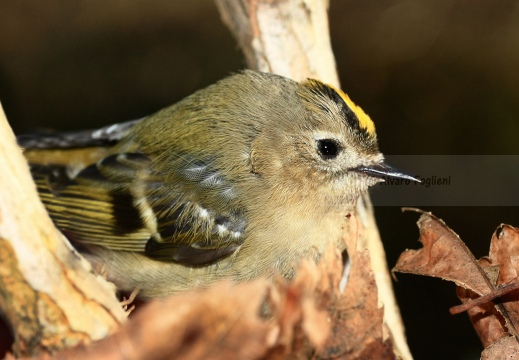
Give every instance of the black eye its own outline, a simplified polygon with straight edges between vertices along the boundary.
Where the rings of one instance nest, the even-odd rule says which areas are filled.
[[[336,157],[340,151],[339,146],[335,140],[329,139],[321,139],[323,140],[318,140],[317,148],[321,157],[326,160],[332,159]]]

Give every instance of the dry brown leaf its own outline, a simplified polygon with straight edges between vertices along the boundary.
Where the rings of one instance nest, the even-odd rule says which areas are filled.
[[[488,347],[482,352],[481,360],[493,360],[516,359],[519,357],[519,345],[517,341],[514,337],[510,336],[505,336],[500,339],[492,344]]]
[[[484,347],[487,347],[497,340],[506,335],[508,336],[505,326],[505,320],[496,308],[494,302],[490,301],[483,304],[469,308],[467,311],[469,318]],[[457,286],[456,292],[463,304],[474,299],[478,298],[478,295],[471,291]]]
[[[503,224],[497,229],[492,238],[489,255],[477,261],[469,250],[454,232],[442,221],[431,214],[415,210],[422,214],[418,222],[420,233],[420,240],[424,247],[418,250],[408,250],[401,255],[393,271],[438,277],[455,282],[458,286],[457,293],[463,305],[451,309],[451,314],[467,310],[469,317],[485,348],[482,359],[494,359],[515,358],[519,353],[518,329],[519,325],[519,283],[518,279],[519,269],[519,229]]]
[[[264,279],[235,286],[227,282],[220,283],[204,291],[191,291],[163,300],[156,300],[142,307],[119,332],[88,347],[78,347],[59,352],[59,359],[109,359],[120,358],[143,359],[165,359],[174,358],[191,360],[200,359],[209,359],[213,360],[234,358],[243,359],[281,359],[291,354],[296,358],[308,358],[314,346],[321,346],[326,339],[329,327],[324,314],[316,310],[313,301],[297,287],[290,284],[281,285],[271,290],[278,294],[270,304],[273,316],[268,321],[260,317],[260,309],[270,285]],[[303,341],[305,346],[299,346],[297,339],[305,339],[306,331],[300,326],[303,322],[307,328],[322,335],[311,334],[308,341]]]
[[[468,311],[469,317],[484,346],[488,346],[508,333],[517,336],[519,323],[519,297],[518,267],[517,260],[519,256],[519,230],[511,226],[501,224],[492,236],[489,255],[479,260],[494,288],[491,292],[482,297],[478,297],[472,294],[470,302],[464,295],[464,290],[457,289],[463,303],[471,307]],[[498,305],[494,306],[493,300],[497,298]]]
[[[492,301],[487,301],[476,306],[472,306],[466,311],[472,324],[482,343],[485,348],[505,335],[507,335],[504,318],[498,311]],[[480,265],[484,270],[487,277],[492,285],[495,287],[499,273],[499,267],[491,263],[489,257],[484,257],[478,260]],[[473,292],[462,287],[457,287],[456,292],[463,305],[472,303],[482,298]]]
[[[60,359],[110,359],[119,358],[142,359],[165,359],[169,358],[196,359],[259,358],[266,353],[275,326],[262,321],[258,315],[258,310],[265,294],[266,284],[262,280],[233,287],[230,283],[221,283],[205,291],[193,291],[166,299],[153,301],[145,306],[117,333],[89,347],[80,347],[67,350],[59,354]]]
[[[491,263],[495,265],[499,265],[499,275],[497,281],[498,286],[517,279],[519,272],[519,229],[511,226],[502,224],[498,228],[494,233],[491,242],[489,256]],[[515,290],[500,297],[500,301],[506,312],[507,325],[511,333],[517,335],[519,331],[519,290]]]
[[[406,250],[399,258],[392,272],[400,272],[437,277],[454,282],[458,285],[471,290],[480,295],[486,294],[493,289],[483,270],[473,255],[456,233],[455,233],[442,221],[430,213],[423,212],[419,210],[414,210],[422,214],[418,221],[418,225],[420,232],[420,237],[419,241],[423,244],[423,248],[416,250]]]
[[[384,310],[378,301],[377,288],[373,273],[369,271],[370,267],[369,252],[365,249],[358,249],[357,239],[363,236],[363,229],[356,217],[352,216],[349,222],[350,226],[348,234],[344,237],[352,266],[345,291],[342,295],[337,291],[341,277],[342,267],[340,254],[335,254],[335,259],[331,259],[331,254],[329,253],[326,260],[318,264],[322,274],[328,274],[328,284],[321,283],[317,290],[318,298],[328,311],[332,323],[331,327],[332,335],[328,340],[323,350],[317,353],[322,358],[359,359],[394,359],[393,344],[391,338],[385,339],[383,335],[383,316]],[[323,275],[322,280],[327,280]]]
[[[518,277],[519,271],[519,229],[516,228],[509,225],[501,224],[494,233],[491,242],[489,254],[489,259],[492,264],[499,264],[499,275],[497,279],[497,284],[499,285],[515,279]]]
[[[297,276],[288,286],[288,295],[284,301],[288,304],[276,308],[282,309],[291,307],[289,301],[296,293],[308,294],[299,301],[303,311],[302,323],[294,329],[280,327],[280,340],[277,346],[289,347],[289,334],[293,331],[292,349],[289,353],[291,359],[309,359],[315,351],[318,359],[395,359],[392,340],[383,338],[383,307],[379,305],[375,279],[370,270],[370,261],[368,252],[364,249],[358,250],[354,239],[347,243],[348,252],[352,265],[347,286],[343,294],[338,290],[343,271],[343,257],[336,249],[329,248],[318,265],[306,260],[297,271]],[[363,236],[356,218],[352,216],[350,220],[350,234],[345,236],[345,241]],[[270,298],[280,302],[283,297],[279,290],[286,288],[282,281],[271,291]],[[309,346],[307,338],[314,344],[321,344],[321,346]],[[294,316],[296,309],[283,316]],[[322,323],[322,313],[326,314],[326,322]],[[310,299],[316,302],[317,309],[311,305]]]

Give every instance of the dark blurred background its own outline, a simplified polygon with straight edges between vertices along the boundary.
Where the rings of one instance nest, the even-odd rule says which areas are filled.
[[[228,30],[223,26],[214,4],[208,0],[192,2],[157,0],[152,2],[140,0],[14,1],[0,0],[0,99],[14,131],[19,134],[37,128],[71,129],[90,128],[142,117],[172,103],[244,66],[244,61]],[[382,151],[387,154],[511,154],[518,155],[519,113],[519,3],[515,1],[410,0],[375,1],[331,0],[331,36],[343,89],[370,114],[376,124]],[[439,280],[399,274],[395,288],[407,330],[409,344],[416,359],[478,359],[482,348],[465,315],[449,316],[448,308],[458,303],[453,284]],[[487,252],[492,233],[501,222],[519,226],[519,207],[435,207],[426,209],[444,219],[479,257]],[[418,248],[417,215],[392,207],[376,207],[376,213],[391,268],[404,248]]]

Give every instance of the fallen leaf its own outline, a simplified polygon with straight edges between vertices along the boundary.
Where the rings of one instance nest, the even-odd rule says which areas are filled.
[[[392,340],[383,336],[383,322],[384,308],[378,301],[378,292],[374,276],[370,270],[370,260],[368,251],[358,247],[356,240],[363,236],[363,228],[355,217],[350,217],[350,235],[345,237],[349,257],[351,261],[351,268],[347,285],[343,294],[337,291],[341,279],[342,267],[340,254],[335,253],[335,260],[330,259],[331,254],[327,255],[328,259],[319,263],[321,273],[328,274],[328,282],[317,289],[321,302],[326,308],[331,320],[331,335],[322,351],[318,352],[319,358],[348,359],[395,359]]]
[[[431,214],[414,209],[422,214],[418,222],[420,233],[420,241],[423,245],[422,249],[404,251],[392,272],[402,272],[437,277],[455,282],[458,286],[457,294],[463,304],[450,309],[451,313],[468,312],[469,317],[485,348],[481,359],[493,360],[518,357],[519,351],[518,333],[519,323],[519,229],[506,225],[499,226],[491,240],[489,255],[477,261],[470,251],[456,234],[442,221]]]
[[[492,344],[488,347],[482,352],[481,360],[493,360],[516,359],[519,357],[519,345],[517,341],[514,337],[510,336],[505,336],[500,339]]]
[[[499,275],[497,281],[498,286],[512,281],[517,280],[519,272],[519,229],[509,225],[501,224],[494,233],[491,242],[489,254],[489,258],[492,264],[499,266]],[[507,320],[507,325],[511,333],[517,336],[519,328],[519,290],[515,290],[500,297],[500,301],[507,314],[503,314]]]
[[[420,231],[420,237],[419,241],[423,244],[423,248],[418,250],[407,250],[402,253],[393,269],[393,273],[396,272],[409,273],[437,277],[454,282],[459,286],[469,289],[478,294],[482,295],[490,292],[493,288],[484,271],[470,251],[456,233],[455,233],[442,221],[430,213],[418,211],[422,214],[418,222],[418,226]]]
[[[498,311],[492,301],[490,301],[480,305],[472,307],[467,310],[467,314],[476,332],[482,343],[484,348],[486,348],[494,342],[504,336],[509,336],[505,326],[505,321],[502,315]],[[456,293],[457,295],[463,303],[479,298],[478,295],[471,291],[457,286]]]

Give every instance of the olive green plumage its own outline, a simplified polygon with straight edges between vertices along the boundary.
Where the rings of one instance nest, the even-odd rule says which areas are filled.
[[[341,247],[341,226],[347,213],[352,212],[358,195],[385,176],[408,177],[386,166],[378,149],[373,124],[367,115],[342,92],[313,79],[300,83],[276,75],[244,71],[197,92],[176,104],[139,121],[115,125],[95,131],[20,137],[19,141],[30,163],[42,199],[55,223],[72,242],[119,287],[126,290],[141,289],[141,297],[157,297],[198,286],[205,286],[219,279],[247,280],[262,275],[271,276],[278,273],[290,278],[302,258],[308,257],[318,260],[329,242]]]

